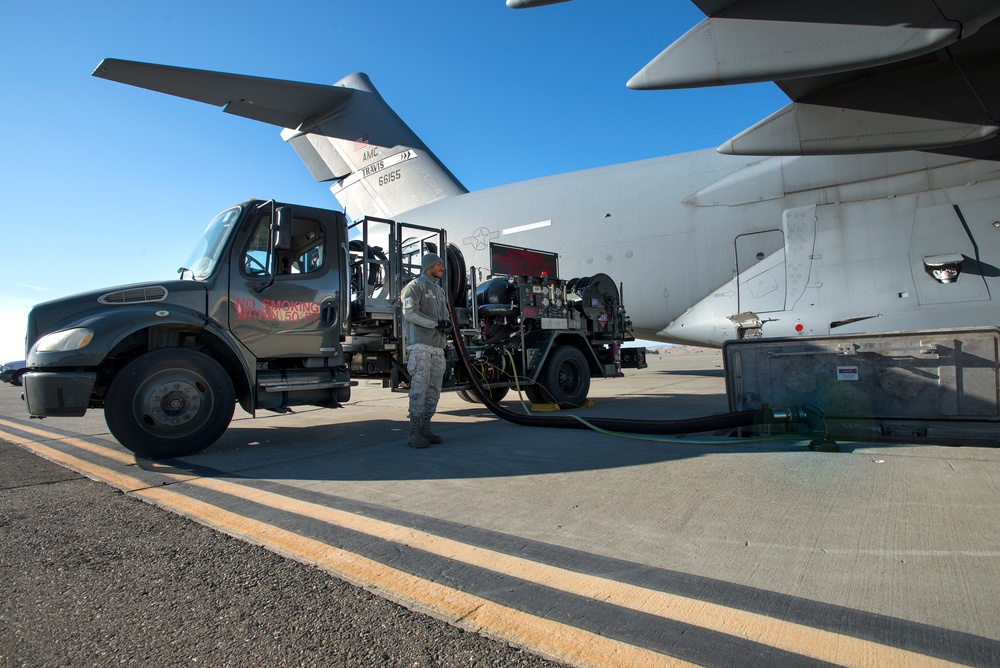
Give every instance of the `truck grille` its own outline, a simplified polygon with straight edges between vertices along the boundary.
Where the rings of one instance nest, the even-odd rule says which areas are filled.
[[[163,301],[167,295],[167,290],[161,286],[155,286],[151,287],[147,287],[121,290],[105,294],[98,299],[99,303],[106,304],[128,304]]]

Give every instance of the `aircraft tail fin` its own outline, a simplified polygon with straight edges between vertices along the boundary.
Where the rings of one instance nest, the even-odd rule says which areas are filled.
[[[222,107],[225,112],[285,128],[281,135],[295,150],[317,182],[334,181],[331,190],[348,216],[356,220],[367,215],[391,218],[406,211],[443,198],[468,192],[462,185],[387,104],[365,74],[353,74],[330,86],[119,60],[106,58],[94,71],[95,76]]]
[[[334,181],[331,190],[351,219],[357,219],[365,214],[391,218],[403,212],[443,198],[468,192],[461,184],[386,103],[366,75],[357,73],[343,79],[335,85],[351,90],[352,94],[343,106],[327,116],[295,129],[285,129],[281,135],[294,149],[317,181]]]

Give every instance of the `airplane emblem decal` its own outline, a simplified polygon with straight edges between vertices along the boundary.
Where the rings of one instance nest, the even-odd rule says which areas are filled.
[[[472,246],[475,250],[483,250],[487,248],[490,241],[497,239],[501,236],[499,232],[491,232],[487,227],[480,227],[474,231],[472,236],[463,239],[464,244]]]

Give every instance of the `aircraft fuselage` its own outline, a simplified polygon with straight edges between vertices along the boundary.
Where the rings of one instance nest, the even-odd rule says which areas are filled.
[[[447,198],[399,215],[402,220],[448,229],[450,240],[461,248],[469,266],[489,268],[489,241],[560,252],[560,273],[566,278],[605,273],[624,284],[623,298],[641,338],[712,346],[746,334],[730,316],[748,312],[759,317],[758,331],[747,335],[788,336],[857,331],[889,331],[927,327],[929,312],[939,313],[942,326],[983,325],[985,309],[992,311],[991,292],[999,288],[1000,230],[1000,164],[915,152],[841,157],[734,157],[707,150],[544,178]],[[961,259],[957,280],[943,282],[929,273],[928,261]]]

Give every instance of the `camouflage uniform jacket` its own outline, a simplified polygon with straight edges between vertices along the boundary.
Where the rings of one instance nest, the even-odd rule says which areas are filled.
[[[404,287],[402,292],[403,316],[406,323],[406,338],[407,346],[414,344],[423,344],[443,349],[447,342],[445,333],[436,328],[438,321],[449,319],[446,295],[437,280],[424,273]]]

